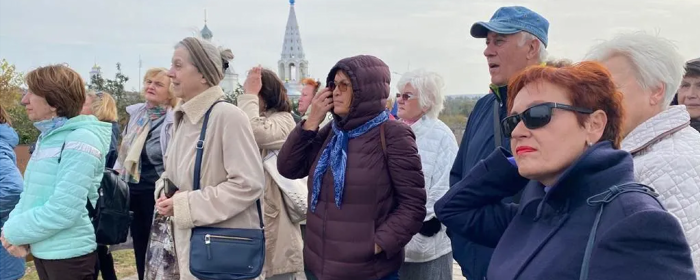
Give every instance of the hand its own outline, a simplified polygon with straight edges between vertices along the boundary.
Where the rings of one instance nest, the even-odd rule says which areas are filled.
[[[374,247],[375,255],[379,254],[380,253],[383,251],[381,247],[379,245],[375,244]]]
[[[425,236],[427,237],[431,237],[433,236],[440,231],[442,226],[440,222],[437,218],[433,218],[423,223],[422,227],[419,232],[420,234]]]
[[[29,254],[29,250],[28,246],[16,246],[12,245],[7,248],[6,249],[9,254],[15,257],[20,258],[25,258]]]
[[[311,104],[310,113],[307,119],[304,124],[304,130],[316,130],[323,121],[327,114],[333,107],[332,92],[329,88],[325,88],[312,99]]]
[[[13,246],[10,243],[5,240],[4,236],[4,232],[0,233],[0,240],[2,244],[3,248],[7,249],[8,247]]]
[[[262,88],[262,82],[261,78],[262,76],[261,71],[262,73],[262,67],[258,66],[252,68],[248,73],[248,75],[245,81],[243,87],[245,95],[246,94],[258,95]]]
[[[173,202],[173,198],[168,198],[164,195],[166,194],[161,194],[160,198],[156,201],[156,209],[160,215],[167,216],[173,216],[174,214]],[[176,192],[177,193],[180,191]]]

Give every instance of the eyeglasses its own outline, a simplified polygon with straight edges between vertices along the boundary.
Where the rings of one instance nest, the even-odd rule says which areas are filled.
[[[396,98],[398,99],[396,100],[401,99],[404,101],[411,100],[409,99],[413,99],[416,97],[411,93],[406,93],[400,94],[402,93],[396,93]]]
[[[343,81],[339,82],[331,81],[328,86],[331,91],[333,91],[337,88],[336,87],[338,88],[340,92],[344,92],[347,91],[347,90],[350,85],[348,82]]]
[[[544,127],[551,121],[552,113],[554,108],[585,114],[590,114],[594,111],[587,109],[579,108],[564,104],[548,102],[532,106],[521,113],[504,118],[501,122],[502,130],[503,134],[507,137],[510,138],[513,131],[520,122],[522,120],[528,129],[536,129]]]

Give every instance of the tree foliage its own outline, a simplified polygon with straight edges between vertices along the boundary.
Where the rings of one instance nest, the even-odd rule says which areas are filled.
[[[130,78],[121,72],[121,64],[117,62],[116,66],[117,70],[114,79],[105,79],[99,74],[91,76],[90,82],[88,86],[89,89],[97,91],[104,91],[110,93],[117,103],[117,110],[119,118],[119,123],[122,128],[125,127],[128,120],[128,115],[126,112],[126,107],[133,104],[144,102],[143,96],[138,92],[130,92],[125,90],[125,84]]]
[[[33,125],[33,122],[29,120],[24,107],[21,103],[21,100],[23,91],[22,87],[24,83],[22,74],[16,71],[15,66],[4,59],[0,63],[0,103],[10,116],[13,128],[17,131],[20,139],[20,144],[28,144],[34,142],[38,136],[39,132]]]
[[[235,105],[237,105],[237,97],[244,93],[242,86],[239,83],[236,88],[233,92],[229,91],[225,91],[224,94],[224,98],[226,101]]]

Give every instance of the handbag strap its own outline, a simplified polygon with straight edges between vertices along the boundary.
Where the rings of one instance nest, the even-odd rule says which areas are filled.
[[[204,117],[201,130],[199,139],[196,145],[196,155],[195,160],[194,173],[193,190],[199,190],[201,181],[201,169],[203,154],[204,142],[206,134],[209,117],[212,110],[216,104],[227,101],[222,100],[218,100],[212,104],[205,114]],[[261,229],[265,228],[264,227],[260,199],[256,199],[256,205],[259,216],[259,221]]]
[[[636,192],[647,194],[653,198],[663,207],[663,205],[659,202],[657,198],[659,195],[654,189],[648,186],[632,182],[620,185],[616,185],[599,194],[589,197],[587,201],[588,205],[593,206],[600,205],[595,219],[589,235],[582,263],[579,280],[587,280],[588,278],[591,255],[594,246],[596,233],[604,210],[605,205],[609,203],[623,193]]]
[[[388,158],[386,144],[385,133],[384,124],[383,122],[380,126],[380,136],[382,148],[385,159],[386,161]]]

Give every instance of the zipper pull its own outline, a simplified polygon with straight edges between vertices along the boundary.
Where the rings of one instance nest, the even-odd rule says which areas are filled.
[[[207,245],[211,243],[211,235],[209,234],[207,234],[204,236],[205,244],[207,244]]]

